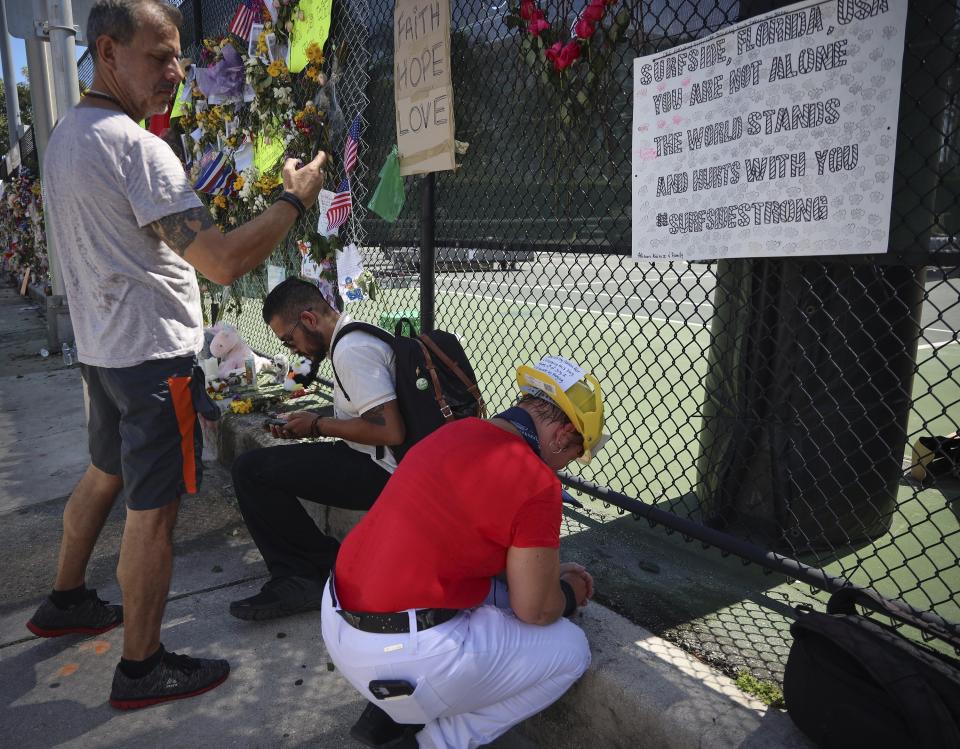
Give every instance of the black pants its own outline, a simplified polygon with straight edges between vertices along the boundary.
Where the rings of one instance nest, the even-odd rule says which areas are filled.
[[[339,545],[336,540],[323,534],[297,498],[333,507],[354,510],[370,510],[391,475],[366,455],[355,450],[342,441],[284,445],[250,451],[239,456],[232,466],[233,481],[240,509],[247,526],[266,563],[272,577],[297,576],[325,579],[334,565]]]

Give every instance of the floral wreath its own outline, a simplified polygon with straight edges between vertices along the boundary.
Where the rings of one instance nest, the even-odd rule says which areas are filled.
[[[544,57],[551,62],[554,70],[560,72],[568,68],[581,57],[582,49],[588,46],[605,14],[606,8],[615,4],[616,0],[590,0],[573,27],[573,38],[565,43],[560,39],[543,51]],[[533,0],[521,0],[519,10],[514,7],[510,7],[511,14],[508,18],[508,25],[524,26],[531,37],[539,40],[542,33],[552,31],[552,25],[547,21],[544,13]]]

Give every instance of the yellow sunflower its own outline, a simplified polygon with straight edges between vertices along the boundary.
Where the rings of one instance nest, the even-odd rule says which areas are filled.
[[[267,72],[271,77],[276,78],[287,74],[288,70],[286,64],[281,60],[274,60],[267,68]]]

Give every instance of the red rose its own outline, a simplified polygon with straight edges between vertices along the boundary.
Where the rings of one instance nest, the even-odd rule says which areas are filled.
[[[571,41],[566,44],[559,53],[558,58],[554,63],[554,66],[559,72],[569,67],[580,57],[581,51],[580,44],[576,41]]]
[[[595,25],[585,18],[581,18],[576,24],[574,28],[575,35],[580,38],[586,40],[591,38],[595,31]]]
[[[531,35],[535,37],[539,37],[540,33],[550,28],[550,24],[541,18],[532,20],[528,24],[528,30]]]
[[[557,42],[546,50],[545,53],[546,58],[552,62],[555,68],[557,68],[559,56],[563,48],[563,42]]]
[[[533,19],[533,12],[537,9],[532,0],[522,0],[520,7],[520,15],[521,19],[528,21]]]
[[[598,22],[603,18],[605,8],[604,1],[606,0],[592,0],[591,4],[586,7],[581,17],[582,20],[586,20],[594,24]]]

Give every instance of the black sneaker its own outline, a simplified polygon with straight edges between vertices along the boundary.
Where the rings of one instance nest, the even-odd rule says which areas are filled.
[[[302,612],[320,610],[322,601],[323,583],[317,579],[292,576],[271,579],[265,583],[258,594],[248,598],[231,602],[229,610],[232,615],[242,620],[265,620],[283,617]]]
[[[417,746],[416,740],[409,744],[410,739],[423,728],[423,724],[415,725],[398,724],[384,711],[373,703],[368,703],[357,722],[351,728],[349,732],[351,737],[363,744],[370,747],[390,747]]]
[[[104,633],[120,625],[123,620],[122,607],[118,605],[110,605],[97,597],[95,589],[89,589],[84,600],[66,609],[58,608],[48,596],[42,603],[26,625],[29,631],[39,637],[49,638],[72,634],[81,634],[88,635]]]
[[[128,678],[117,665],[114,676],[109,704],[118,709],[138,709],[165,702],[192,697],[211,690],[223,683],[229,675],[230,667],[226,660],[193,658],[166,651],[162,651],[160,663],[147,675],[138,679]]]

